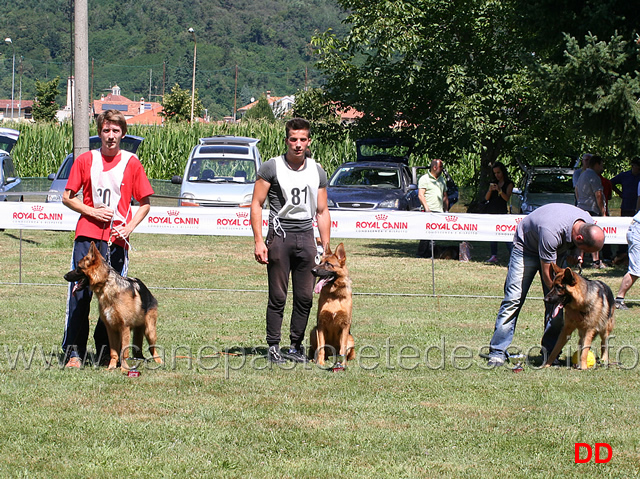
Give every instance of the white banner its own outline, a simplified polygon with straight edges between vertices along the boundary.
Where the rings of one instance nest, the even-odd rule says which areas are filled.
[[[331,210],[331,234],[333,238],[424,239],[463,241],[492,241],[511,242],[517,225],[525,216],[520,215],[492,215],[387,211],[339,211]],[[201,235],[252,236],[249,208],[164,207],[151,207],[150,213],[135,231],[141,233]],[[58,203],[2,202],[0,206],[0,229],[34,229],[74,231],[79,214]],[[626,233],[632,218],[626,217],[597,217],[596,222],[605,232],[607,244],[626,244]],[[267,209],[263,213],[263,229],[266,235],[268,213]]]

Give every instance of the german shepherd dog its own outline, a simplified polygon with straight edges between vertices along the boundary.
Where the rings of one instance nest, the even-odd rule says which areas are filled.
[[[564,307],[564,326],[556,343],[544,366],[549,367],[560,353],[573,331],[577,329],[579,333],[580,359],[580,369],[587,369],[587,359],[591,344],[597,333],[601,339],[601,362],[608,363],[608,338],[614,326],[615,299],[610,287],[601,281],[587,279],[575,273],[569,268],[563,269],[552,263],[552,268],[555,275],[552,288],[544,298],[545,302],[555,305],[553,316]]]
[[[353,337],[350,333],[352,314],[352,299],[351,282],[348,271],[345,265],[346,259],[344,245],[340,243],[333,254],[328,247],[319,264],[311,271],[318,279],[314,292],[320,294],[318,303],[317,320],[317,326],[311,331],[310,340],[309,359],[315,359],[317,364],[324,365],[325,359],[325,348],[329,347],[345,358],[345,362],[354,359],[356,355]]]
[[[162,363],[161,357],[156,356],[156,344],[157,300],[139,279],[122,277],[106,262],[92,241],[88,254],[78,262],[76,269],[70,271],[64,275],[65,281],[76,282],[73,291],[89,286],[98,299],[100,315],[106,327],[110,346],[110,356],[109,369],[116,369],[119,358],[121,361],[121,371],[127,371],[126,360],[128,356],[130,341],[130,331],[133,330],[133,341],[136,351],[142,352],[143,334],[148,341],[150,352],[157,363]]]

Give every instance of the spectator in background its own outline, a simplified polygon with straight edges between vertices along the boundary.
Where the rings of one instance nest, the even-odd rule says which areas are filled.
[[[640,182],[640,157],[636,156],[631,159],[631,169],[624,172],[620,173],[611,179],[612,190],[622,198],[621,207],[621,216],[626,216],[631,217],[635,215],[638,196],[638,185]]]
[[[418,186],[418,196],[425,212],[435,212],[440,213],[448,211],[448,207],[447,186],[445,178],[442,174],[444,166],[442,160],[438,159],[431,160],[430,168],[428,172],[420,178]],[[428,251],[433,245],[433,241],[420,240],[417,257],[421,257],[426,258],[431,256],[432,251]]]
[[[485,213],[490,214],[508,214],[508,202],[511,196],[514,185],[510,178],[507,170],[504,164],[500,162],[495,162],[492,168],[494,177],[491,182],[488,190],[485,196],[486,203]],[[498,242],[490,242],[490,257],[486,262],[492,264],[498,263],[497,252]],[[511,254],[512,243],[507,243],[507,248]]]
[[[621,216],[628,217],[633,217],[637,211],[638,193],[638,186],[640,182],[640,157],[636,156],[631,159],[631,169],[616,175],[611,181],[613,191],[622,198],[621,207]],[[618,255],[627,252],[628,245],[619,245],[618,250]]]
[[[592,155],[588,158],[587,167],[580,175],[576,186],[577,206],[586,211],[592,216],[605,216],[607,215],[603,184],[600,175],[603,170],[603,159],[598,155]],[[592,252],[593,268],[603,268],[605,264],[601,262],[599,251]]]
[[[593,154],[585,153],[576,163],[575,168],[573,173],[572,182],[576,198],[576,205],[577,203],[577,199],[578,195],[577,188],[577,184],[580,176],[584,170],[586,170],[589,160]]]

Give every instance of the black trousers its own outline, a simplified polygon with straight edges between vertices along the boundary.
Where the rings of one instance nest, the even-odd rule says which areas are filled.
[[[266,317],[266,341],[269,346],[279,344],[281,340],[281,330],[290,276],[293,293],[293,300],[290,329],[290,336],[291,344],[297,346],[302,345],[313,301],[313,291],[315,280],[311,270],[315,265],[316,247],[313,230],[302,232],[287,232],[276,235],[270,230],[266,242],[269,251],[267,268],[269,288],[269,296]]]

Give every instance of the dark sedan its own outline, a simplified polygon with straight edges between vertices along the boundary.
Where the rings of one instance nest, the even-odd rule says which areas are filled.
[[[420,210],[420,205],[417,193],[417,185],[412,182],[412,173],[410,168],[404,164],[395,162],[373,161],[359,161],[342,164],[331,176],[327,190],[329,209],[382,209],[405,210]]]

